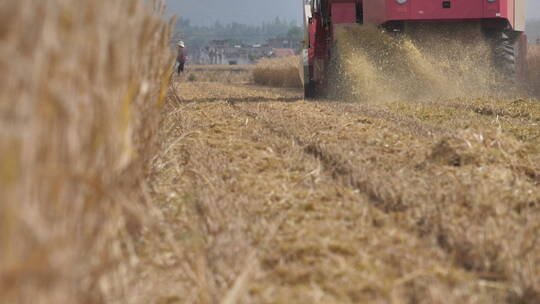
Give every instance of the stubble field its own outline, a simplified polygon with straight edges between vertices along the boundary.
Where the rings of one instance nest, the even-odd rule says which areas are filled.
[[[158,299],[164,303],[461,303],[538,303],[540,299],[540,244],[537,239],[540,225],[540,103],[532,99],[453,99],[432,101],[373,103],[368,102],[304,101],[300,89],[272,88],[240,83],[212,82],[188,82],[181,80],[176,85],[177,96],[172,99],[161,127],[162,150],[152,163],[151,196],[161,215],[159,225],[169,232],[159,239],[149,229],[137,249],[141,260],[142,281],[134,287],[150,299]]]

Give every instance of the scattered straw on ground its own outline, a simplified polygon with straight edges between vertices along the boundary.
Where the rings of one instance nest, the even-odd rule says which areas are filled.
[[[252,82],[252,74],[253,66],[251,65],[234,66],[228,65],[195,65],[193,66],[187,66],[181,77],[184,81],[193,82],[217,82],[233,84],[234,83],[248,83]]]
[[[250,102],[257,101],[271,101],[273,100],[292,101],[304,98],[297,90],[276,88],[256,85],[229,84],[223,83],[196,82],[185,84],[179,87],[179,98],[181,102],[208,101]]]
[[[144,299],[167,303],[472,303],[535,303],[539,301],[540,245],[537,240],[540,218],[540,140],[534,128],[540,118],[536,102],[527,100],[449,100],[437,102],[366,104],[301,101],[301,91],[213,83],[182,83],[178,88],[183,100],[171,106],[162,127],[162,151],[153,162],[152,197],[160,215],[159,226],[170,232],[159,239],[151,228],[145,231],[137,248],[141,261],[141,282],[134,286]],[[147,287],[148,281],[159,282],[161,288]],[[289,102],[271,100],[287,96]]]

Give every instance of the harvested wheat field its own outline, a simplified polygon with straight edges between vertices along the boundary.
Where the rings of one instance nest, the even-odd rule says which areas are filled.
[[[161,304],[184,303],[505,303],[540,304],[540,102],[533,97],[538,74],[531,68],[531,84],[502,91],[489,69],[480,73],[467,62],[445,73],[409,41],[399,45],[382,37],[372,48],[388,48],[406,60],[382,62],[396,73],[381,75],[371,49],[361,54],[353,42],[341,44],[343,73],[332,98],[304,102],[296,58],[268,61],[252,67],[189,67],[187,73],[171,80],[170,25],[162,21],[163,8],[132,1],[78,0],[8,0],[0,14],[0,23],[11,24],[0,31],[0,96],[0,303],[152,303]],[[404,77],[400,67],[414,70],[423,83]],[[464,77],[445,93],[447,77]],[[538,55],[533,55],[529,67],[538,66]],[[399,86],[389,87],[388,82],[402,80]],[[32,24],[25,35],[20,34],[27,24]]]
[[[163,303],[538,303],[540,299],[540,144],[540,103],[533,99],[447,99],[377,103],[363,102],[303,101],[301,90],[215,82],[176,82],[177,96],[171,99],[161,126],[161,151],[153,160],[149,183],[151,199],[159,215],[157,226],[168,232],[159,239],[148,229],[135,248],[141,261],[141,281],[133,286],[147,302],[157,298]]]

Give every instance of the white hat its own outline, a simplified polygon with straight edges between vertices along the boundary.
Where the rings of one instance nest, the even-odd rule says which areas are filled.
[[[183,41],[179,41],[177,45],[182,48],[186,47],[185,46],[185,45]]]

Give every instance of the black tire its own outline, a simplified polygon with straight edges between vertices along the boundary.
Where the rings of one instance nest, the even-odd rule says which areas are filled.
[[[493,30],[486,33],[489,40],[492,46],[493,58],[494,64],[506,77],[515,78],[517,73],[517,63],[518,51],[516,38],[516,34],[510,30]]]
[[[315,84],[311,81],[310,81],[304,84],[304,99],[308,100],[309,99],[315,99],[317,96],[316,92],[316,88]]]

